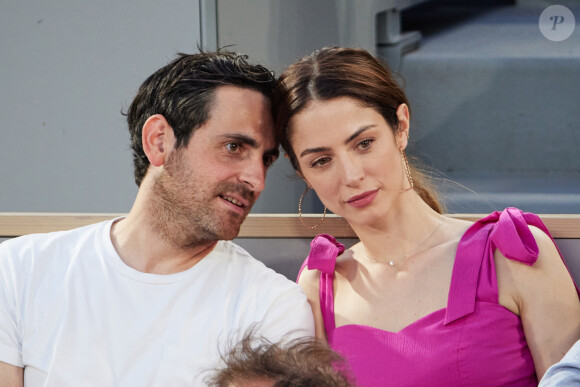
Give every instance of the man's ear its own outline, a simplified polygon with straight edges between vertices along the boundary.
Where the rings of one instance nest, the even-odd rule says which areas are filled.
[[[143,150],[152,166],[158,167],[163,165],[169,153],[175,144],[175,139],[173,130],[166,120],[164,116],[159,114],[155,114],[148,118],[142,128],[142,136]]]

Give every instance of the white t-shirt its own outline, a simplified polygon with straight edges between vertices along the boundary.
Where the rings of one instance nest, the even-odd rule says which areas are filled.
[[[258,332],[275,342],[290,332],[292,336],[314,335],[313,317],[305,296],[297,285],[266,267],[232,242],[219,241],[211,253],[190,269],[172,275],[159,275],[140,272],[124,264],[114,249],[109,235],[113,220],[65,232],[24,236],[0,244],[0,361],[25,368],[25,386],[192,386],[203,385],[202,379],[218,364],[219,354],[238,341],[249,327],[258,323]]]

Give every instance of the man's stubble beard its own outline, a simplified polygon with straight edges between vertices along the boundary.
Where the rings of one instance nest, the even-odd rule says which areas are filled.
[[[171,244],[182,249],[187,249],[221,240],[231,240],[238,236],[241,225],[254,202],[254,194],[239,184],[225,181],[220,182],[214,187],[199,187],[203,183],[187,165],[180,149],[170,155],[163,171],[155,180],[153,190],[153,200],[151,204],[151,220],[154,230]],[[235,192],[247,199],[250,203],[244,214],[240,215],[229,211],[226,216],[217,212],[212,203],[217,200],[223,200],[217,197],[220,192]]]

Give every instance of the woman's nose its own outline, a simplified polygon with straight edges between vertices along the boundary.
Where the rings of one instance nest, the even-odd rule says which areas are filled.
[[[357,157],[346,156],[342,158],[341,157],[342,176],[344,184],[350,187],[357,187],[364,178],[364,168],[360,165],[360,161],[355,158]]]

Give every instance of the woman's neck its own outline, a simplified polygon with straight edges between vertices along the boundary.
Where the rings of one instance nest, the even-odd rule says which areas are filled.
[[[374,224],[350,224],[362,243],[362,251],[370,261],[395,263],[412,253],[417,252],[432,243],[435,235],[443,223],[445,218],[432,209],[414,192],[410,192],[401,196],[395,203],[387,215]]]

